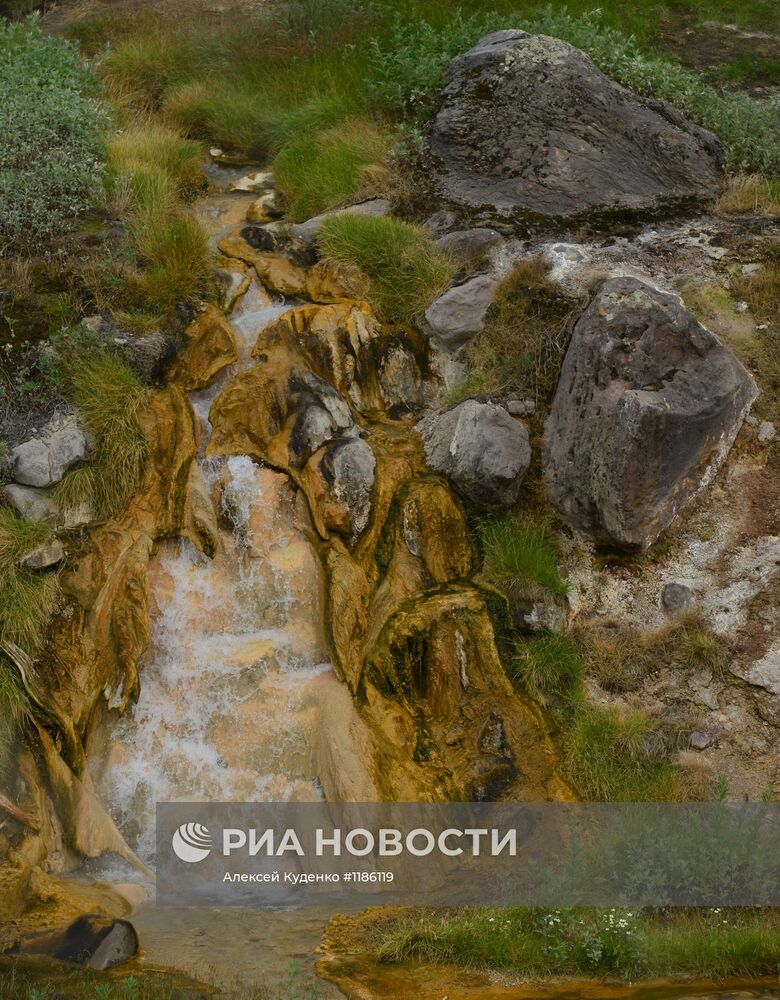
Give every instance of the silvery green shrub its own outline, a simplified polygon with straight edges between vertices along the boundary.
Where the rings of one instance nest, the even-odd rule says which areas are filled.
[[[18,23],[0,22],[0,253],[11,243],[17,251],[53,247],[91,203],[100,185],[104,166],[102,133],[107,123],[107,112],[97,93],[95,80],[80,62],[76,47],[42,31],[34,18]]]

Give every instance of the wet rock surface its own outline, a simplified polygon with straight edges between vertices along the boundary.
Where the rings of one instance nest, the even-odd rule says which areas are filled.
[[[474,48],[450,61],[442,105],[433,125],[429,148],[438,162],[438,185],[443,199],[456,210],[482,221],[507,220],[534,225],[548,225],[620,214],[636,216],[662,214],[711,199],[720,185],[723,153],[717,138],[687,121],[669,105],[639,97],[608,79],[585,54],[560,40],[518,31],[501,31],[484,37]]]
[[[545,474],[551,500],[571,524],[602,544],[641,550],[652,544],[703,484],[709,481],[725,457],[757,392],[754,382],[732,353],[696,321],[676,296],[661,292],[635,278],[615,278],[603,283],[573,328],[545,431]]]

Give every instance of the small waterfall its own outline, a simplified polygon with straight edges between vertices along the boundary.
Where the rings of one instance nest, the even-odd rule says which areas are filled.
[[[186,539],[164,542],[149,567],[154,634],[141,668],[140,701],[123,718],[112,721],[98,783],[103,796],[126,839],[146,862],[154,860],[154,813],[157,800],[309,800],[320,796],[311,750],[311,734],[317,727],[317,683],[330,669],[321,629],[324,585],[318,555],[306,533],[306,515],[286,476],[255,464],[250,458],[206,459],[202,454],[209,435],[208,412],[212,401],[235,372],[252,365],[251,350],[260,329],[290,306],[273,302],[257,283],[253,283],[230,318],[239,344],[239,361],[219,375],[215,385],[190,396],[201,427],[200,471],[220,526],[218,551],[213,559],[206,558]]]

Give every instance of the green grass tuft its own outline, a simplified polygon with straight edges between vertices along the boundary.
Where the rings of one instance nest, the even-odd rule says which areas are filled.
[[[481,523],[481,534],[484,551],[484,568],[488,577],[502,589],[509,592],[517,589],[517,584],[523,581],[531,581],[563,597],[569,590],[567,582],[561,578],[557,565],[558,555],[555,539],[546,524],[522,519],[521,515],[506,515],[501,517],[484,518]]]
[[[457,269],[456,260],[438,249],[424,229],[395,219],[341,215],[326,219],[319,232],[318,243],[321,254],[340,265],[358,269],[367,278],[369,299],[385,322],[407,322],[422,313],[433,300],[447,288]]]
[[[212,256],[205,230],[194,216],[181,211],[170,215],[154,215],[143,212],[138,214],[130,226],[136,249],[144,267],[129,283],[133,308],[145,312],[169,314],[180,300],[193,300],[205,292],[210,278]]]
[[[545,701],[551,698],[562,700],[572,707],[579,705],[583,697],[582,687],[584,672],[584,663],[582,649],[574,639],[562,634],[551,632],[535,636],[519,636],[515,644],[515,655],[509,670],[510,678],[518,689],[526,691],[538,700]]]
[[[366,168],[383,161],[387,153],[387,141],[381,130],[372,122],[364,119],[346,122],[341,126],[313,134],[304,132],[296,139],[287,144],[276,157],[272,166],[278,190],[285,200],[288,216],[294,220],[303,220],[343,203],[348,198],[366,190],[368,182]]]
[[[69,472],[57,489],[58,500],[65,506],[76,506],[82,502],[89,503],[96,517],[107,518],[118,516],[125,508],[140,484],[148,452],[148,444],[139,427],[138,412],[149,399],[150,393],[128,366],[110,354],[100,350],[82,357],[74,364],[70,384],[70,396],[95,441],[93,456],[89,464]]]
[[[52,527],[46,523],[33,523],[20,518],[6,508],[0,508],[0,639],[14,643],[34,658],[42,649],[50,621],[56,607],[60,591],[57,572],[38,572],[24,568],[17,564],[27,553],[49,540],[52,534]],[[15,666],[0,653],[0,778],[7,763],[11,749],[28,714],[28,699]]]
[[[564,759],[566,775],[587,801],[665,801],[678,799],[678,772],[666,758],[666,751],[658,737],[658,730],[650,718],[640,711],[623,711],[617,708],[592,704],[581,707],[564,738]]]

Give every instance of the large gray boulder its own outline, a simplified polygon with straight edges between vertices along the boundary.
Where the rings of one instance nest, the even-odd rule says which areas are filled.
[[[486,35],[474,48],[450,61],[441,109],[434,122],[429,146],[437,163],[439,189],[448,205],[480,222],[512,222],[546,226],[568,222],[593,221],[616,214],[622,217],[662,214],[715,196],[721,180],[723,150],[715,136],[689,122],[667,104],[638,96],[607,78],[587,55],[561,40],[511,29]]]
[[[530,464],[531,452],[527,429],[521,422],[511,417],[501,405],[468,400],[446,411],[428,415],[415,426],[423,441],[427,463],[434,470],[448,476],[457,489],[476,504],[495,512],[507,509],[516,501],[523,478]]]
[[[47,487],[58,483],[70,467],[87,457],[89,447],[87,437],[74,414],[56,414],[39,433],[14,448],[10,455],[11,471],[14,481],[23,485],[37,487]]]
[[[677,296],[662,292],[632,277],[605,280],[574,326],[545,430],[545,474],[550,498],[570,523],[600,543],[630,550],[645,550],[673,520],[677,513],[713,475],[727,454],[757,393],[755,382],[731,352],[695,319]]]

